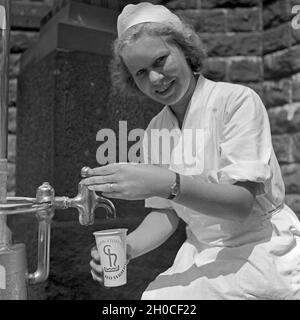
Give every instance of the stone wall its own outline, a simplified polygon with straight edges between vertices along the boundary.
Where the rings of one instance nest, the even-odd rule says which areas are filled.
[[[281,167],[286,189],[286,201],[300,216],[300,30],[293,29],[291,23],[291,9],[293,5],[300,4],[300,1],[294,1],[264,1],[263,8],[263,24],[264,28],[263,37],[263,65],[264,71],[263,94],[263,99],[268,110],[271,126],[274,149]]]
[[[259,1],[213,1],[191,2],[190,8],[182,8],[182,2],[179,6],[179,1],[169,1],[169,7],[179,14],[187,18],[187,21],[193,25],[200,35],[206,47],[208,58],[206,64],[206,68],[205,75],[209,78],[216,80],[233,82],[247,85],[261,94],[262,90],[263,71],[262,64],[262,16],[261,5]]]

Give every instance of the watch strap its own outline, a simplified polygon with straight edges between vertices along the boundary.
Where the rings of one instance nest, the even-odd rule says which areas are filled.
[[[170,194],[167,199],[171,200],[173,199],[179,194],[180,190],[180,176],[176,171],[175,173],[176,177],[175,179],[175,183],[171,186],[171,190]]]

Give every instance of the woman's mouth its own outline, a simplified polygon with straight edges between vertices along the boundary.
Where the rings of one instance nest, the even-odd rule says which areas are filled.
[[[175,80],[172,80],[172,81],[160,87],[160,88],[154,91],[160,95],[164,95],[168,93],[169,93],[170,89],[172,88],[174,83],[175,83]]]

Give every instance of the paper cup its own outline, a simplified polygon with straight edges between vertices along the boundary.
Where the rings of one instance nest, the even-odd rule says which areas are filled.
[[[123,285],[127,283],[127,269],[126,246],[126,238],[128,229],[120,228],[122,229],[110,229],[99,231],[93,233],[95,237],[98,251],[100,258],[101,264],[103,268],[104,286],[109,287],[114,287]]]

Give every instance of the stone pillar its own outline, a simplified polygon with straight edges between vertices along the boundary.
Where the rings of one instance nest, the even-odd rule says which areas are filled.
[[[41,29],[39,41],[22,55],[18,89],[16,181],[16,195],[21,196],[34,196],[38,186],[47,180],[53,186],[57,195],[74,197],[77,193],[77,187],[80,180],[80,168],[86,165],[93,167],[99,166],[96,160],[96,152],[101,142],[96,141],[97,132],[104,128],[112,128],[117,134],[119,120],[127,121],[128,132],[133,128],[145,128],[152,117],[160,110],[161,106],[146,100],[142,102],[132,99],[124,99],[112,94],[108,68],[111,55],[111,44],[116,34],[115,27],[118,12],[112,9],[89,5],[75,1],[69,1]],[[113,221],[104,219],[104,209],[97,209],[95,225],[89,227],[79,226],[77,210],[56,211],[52,227],[50,276],[46,283],[30,287],[30,298],[38,299],[138,299],[148,282],[170,265],[184,236],[184,232],[179,232],[162,247],[151,254],[130,263],[128,273],[128,285],[108,291],[100,288],[92,279],[89,271],[90,249],[94,243],[93,231],[108,228],[124,227],[132,231],[141,221],[149,209],[145,210],[143,201],[113,201],[117,209],[117,219]],[[11,221],[15,239],[27,244],[30,273],[36,266],[36,255],[37,223],[35,218],[19,216]]]

